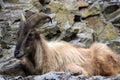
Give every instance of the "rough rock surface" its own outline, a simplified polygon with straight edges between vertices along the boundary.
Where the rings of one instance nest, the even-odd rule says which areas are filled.
[[[120,0],[84,0],[50,0],[45,0],[44,4],[39,4],[39,2],[34,2],[37,0],[4,0],[4,3],[0,0],[0,62],[1,60],[0,64],[0,73],[2,72],[0,80],[4,80],[8,79],[12,80],[20,78],[20,79],[23,78],[18,76],[17,75],[24,75],[24,74],[23,70],[19,67],[15,68],[17,70],[21,72],[16,73],[17,77],[13,77],[14,73],[10,77],[10,73],[15,70],[13,69],[15,63],[17,67],[19,62],[13,59],[12,60],[12,61],[7,58],[14,56],[13,55],[13,54],[16,42],[17,31],[19,27],[19,23],[21,18],[21,14],[25,14],[27,18],[28,17],[36,12],[40,12],[42,11],[49,15],[53,20],[52,23],[40,24],[36,26],[40,26],[39,29],[41,30],[47,27],[51,27],[53,28],[49,31],[45,32],[44,35],[50,40],[64,40],[74,44],[87,47],[91,45],[94,41],[103,42],[107,44],[114,50],[119,53],[120,53]],[[25,77],[24,78],[26,80],[28,79],[33,80],[39,80],[66,80],[66,79],[70,80],[74,80],[78,79],[83,80],[118,80],[120,79],[119,75],[107,78],[107,77],[100,76],[86,77],[82,75],[75,75],[72,73],[62,73],[50,72],[50,73],[40,76],[41,75],[35,76],[31,76]],[[8,76],[7,74],[1,71],[2,70],[8,71]],[[7,59],[6,63],[2,60],[6,60]],[[10,68],[12,70],[9,72]],[[5,75],[7,76],[2,76]]]

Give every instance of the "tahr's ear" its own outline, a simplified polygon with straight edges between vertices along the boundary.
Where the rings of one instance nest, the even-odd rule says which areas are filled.
[[[21,13],[21,22],[26,22],[26,19],[23,13]]]
[[[27,21],[23,13],[21,13],[21,17],[19,25],[19,29],[21,30],[22,29],[23,30],[27,22]]]

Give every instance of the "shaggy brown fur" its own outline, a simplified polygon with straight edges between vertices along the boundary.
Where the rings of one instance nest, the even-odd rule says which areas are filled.
[[[42,39],[40,36],[41,40],[42,41],[35,41],[34,44],[35,48],[34,48],[35,53],[31,54],[30,54],[28,58],[26,57],[24,57],[22,58],[28,61],[25,61],[25,65],[30,66],[30,68],[27,67],[27,69],[30,69],[30,73],[35,74],[42,74],[46,73],[50,71],[58,71],[71,72],[82,73],[87,76],[99,75],[108,76],[115,75],[119,73],[120,71],[120,63],[118,55],[111,51],[105,44],[99,43],[95,43],[88,49],[83,48],[78,46],[73,45],[66,42],[46,42],[43,37]],[[33,63],[29,61],[31,61],[33,58],[34,66]]]
[[[36,65],[37,63],[36,69],[38,72],[39,73],[43,74],[50,71],[58,71],[73,72],[77,72],[82,73],[87,76],[100,75],[109,76],[114,75],[120,72],[120,63],[118,57],[118,55],[112,52],[105,44],[99,43],[95,43],[88,49],[83,48],[76,46],[70,44],[65,42],[47,42],[43,40],[45,39],[41,39],[42,44],[39,41],[35,43],[37,43],[37,47],[38,47],[35,54],[36,54],[34,58]],[[42,45],[42,46],[39,45],[43,44]],[[41,51],[43,52],[38,52]]]
[[[87,76],[99,75],[108,76],[115,75],[119,73],[120,73],[120,66],[119,55],[118,55],[112,51],[111,50],[111,49],[104,44],[100,43],[95,43],[89,48],[83,48],[79,46],[76,46],[66,42],[60,41],[62,42],[53,41],[49,42],[44,39],[43,36],[39,35],[34,28],[25,35],[24,34],[20,32],[19,34],[20,34],[16,47],[15,53],[15,57],[21,59],[22,64],[26,67],[25,70],[31,74],[42,74],[46,73],[50,71],[74,72],[78,73],[78,72],[83,74]],[[22,56],[20,55],[22,51],[25,54]],[[23,40],[24,41],[19,40],[21,39],[21,35]],[[23,26],[24,28],[27,26]],[[21,43],[22,45],[22,46],[20,45]],[[30,22],[29,19],[28,21]],[[27,25],[26,23],[25,25]],[[31,34],[32,32],[32,36]],[[33,19],[34,21],[34,18]],[[18,56],[19,55],[21,56]]]

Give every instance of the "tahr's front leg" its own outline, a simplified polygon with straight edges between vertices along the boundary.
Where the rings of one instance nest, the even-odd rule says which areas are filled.
[[[35,75],[35,68],[30,60],[26,59],[22,59],[21,62],[21,63],[23,67],[23,69],[26,75]]]

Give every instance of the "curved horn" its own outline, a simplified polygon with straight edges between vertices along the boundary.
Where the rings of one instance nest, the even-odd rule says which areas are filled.
[[[28,22],[32,27],[36,27],[34,26],[39,23],[40,20],[44,20],[49,19],[50,22],[52,22],[52,19],[44,13],[35,13],[37,14],[33,14],[30,18],[28,18],[26,22]]]

